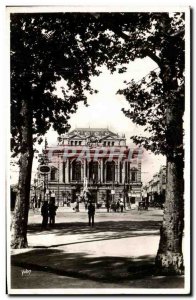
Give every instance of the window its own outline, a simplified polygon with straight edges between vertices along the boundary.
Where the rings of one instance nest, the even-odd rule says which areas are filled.
[[[130,201],[131,199],[131,204],[135,204],[135,197],[131,197],[131,198]]]
[[[104,141],[103,145],[106,146],[106,141]]]
[[[110,146],[110,142],[108,142],[108,146]]]
[[[71,145],[73,145],[73,141],[71,141]]]
[[[81,143],[83,142],[79,141],[79,145],[81,145]]]
[[[94,161],[91,161],[89,164],[89,179],[92,181],[97,181],[98,179],[98,162]]]
[[[114,140],[112,143],[112,146],[114,146]]]
[[[136,181],[136,172],[131,172],[131,181],[134,182]]]
[[[77,145],[77,141],[75,141],[75,145]]]
[[[51,170],[51,181],[54,180],[56,180],[56,171],[53,167]]]
[[[81,162],[79,161],[74,160],[72,164],[72,180],[75,181],[81,181]]]
[[[107,162],[106,167],[106,181],[114,181],[115,179],[115,162],[113,161],[111,162]]]

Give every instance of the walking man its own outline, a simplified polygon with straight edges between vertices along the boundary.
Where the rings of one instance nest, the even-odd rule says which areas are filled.
[[[45,229],[47,228],[48,222],[48,203],[49,202],[45,201],[44,202],[41,209],[41,214],[43,218],[42,223],[42,228]]]
[[[110,205],[109,200],[106,200],[106,205],[107,211],[109,214],[110,209]]]
[[[89,222],[89,226],[93,226],[92,227],[94,226],[94,222],[95,208],[94,204],[91,202],[90,202],[88,206],[88,214]]]
[[[55,222],[55,218],[57,207],[53,201],[51,201],[49,205],[49,224],[52,226],[54,226]]]
[[[124,204],[122,200],[120,200],[120,202],[121,214],[123,212]]]

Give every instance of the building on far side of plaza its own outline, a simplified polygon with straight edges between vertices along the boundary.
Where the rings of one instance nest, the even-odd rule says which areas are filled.
[[[166,168],[165,166],[161,166],[160,171],[154,174],[152,180],[151,180],[144,186],[143,187],[142,191],[145,196],[147,198],[150,205],[163,204],[165,201],[166,180]]]
[[[141,189],[142,185],[141,180],[141,151],[139,147],[132,149],[126,145],[125,135],[120,135],[111,131],[107,128],[77,128],[59,137],[57,145],[52,147],[47,146],[45,150],[48,160],[48,164],[51,168],[50,172],[47,176],[47,183],[45,183],[45,190],[48,194],[54,193],[56,202],[60,207],[69,197],[72,203],[79,193],[80,195],[86,187],[96,203],[105,203],[108,201],[116,201],[123,197],[125,203],[131,203],[136,205],[141,199]],[[39,181],[43,181],[43,176],[39,174]]]

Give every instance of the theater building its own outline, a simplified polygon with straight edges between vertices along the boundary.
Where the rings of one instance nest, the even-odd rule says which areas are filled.
[[[47,181],[45,190],[47,194],[53,192],[55,195],[56,204],[61,206],[69,197],[72,202],[76,199],[78,194],[82,194],[85,186],[88,190],[96,203],[102,203],[108,201],[115,201],[123,196],[125,202],[134,203],[138,203],[141,199],[141,154],[138,148],[132,149],[127,146],[125,136],[113,132],[106,128],[77,128],[59,137],[57,145],[52,147],[47,146],[45,150],[48,160],[48,164],[51,168],[50,172],[47,176]],[[40,180],[44,176],[39,176]]]

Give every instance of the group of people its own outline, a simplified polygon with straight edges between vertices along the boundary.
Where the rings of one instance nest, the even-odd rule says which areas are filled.
[[[52,198],[49,203],[45,200],[41,208],[41,214],[43,218],[42,223],[42,229],[46,229],[48,225],[48,220],[50,226],[54,226],[55,222],[56,211],[58,207],[56,206],[55,205],[55,200],[54,202]],[[95,204],[92,198],[93,197],[88,197],[85,202],[85,209],[87,210],[88,214],[88,222],[89,226],[94,226],[95,206]],[[108,202],[106,202],[106,207],[108,212],[109,212],[111,208],[114,212],[123,212],[124,206],[124,204],[123,199],[118,199],[118,201],[113,201],[111,204],[108,200]],[[79,199],[77,199],[73,208],[74,212],[79,212]]]
[[[106,203],[107,212],[109,212],[111,208],[114,212],[123,212],[124,207],[124,203],[122,199],[118,199],[120,200],[114,201],[110,204],[110,203],[108,200]]]
[[[56,206],[54,201],[50,201],[48,205],[48,201],[44,201],[44,202],[41,208],[41,214],[43,219],[42,220],[42,228],[45,229],[46,229],[48,225],[48,221],[49,219],[49,224],[50,226],[54,226],[55,222],[56,211],[58,207]]]
[[[30,210],[31,208],[34,212],[36,210],[34,209],[39,209],[40,208],[41,200],[40,195],[37,199],[37,196],[33,196],[30,201]]]
[[[78,198],[74,203],[73,208],[73,209],[75,212],[79,212],[79,204],[80,202]]]
[[[44,201],[44,202],[41,208],[42,222],[42,229],[46,229],[49,223],[50,226],[54,226],[55,222],[56,211],[58,207],[56,206],[55,205],[54,201],[50,201],[50,203],[47,202],[49,201]],[[94,226],[95,205],[92,200],[89,200],[87,205],[88,213],[88,222],[89,226]],[[74,208],[75,210],[79,211],[79,203],[76,203],[76,207]]]

